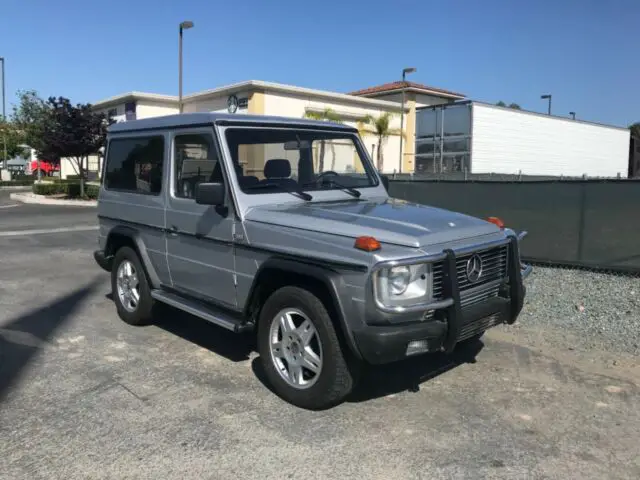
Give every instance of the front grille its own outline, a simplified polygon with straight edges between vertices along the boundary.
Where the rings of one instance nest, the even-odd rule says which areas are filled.
[[[479,288],[478,290],[470,291],[461,294],[461,308],[463,309],[485,301],[491,298],[497,297],[499,292],[499,286],[490,286],[487,288]]]
[[[475,252],[458,257],[456,261],[457,278],[462,301],[462,306],[468,306],[482,301],[493,296],[497,296],[497,287],[488,286],[488,289],[479,289],[478,287],[492,283],[498,280],[504,279],[507,275],[508,246],[502,246],[483,251]],[[433,299],[438,300],[443,299],[443,289],[444,273],[443,275],[444,262],[438,262],[433,265]],[[466,271],[468,261],[476,252],[482,259],[483,268],[481,277],[476,282],[472,282],[467,278]],[[470,291],[469,296],[464,295],[466,291]]]
[[[470,338],[487,330],[504,322],[502,322],[499,314],[494,314],[489,316],[467,324],[462,326],[460,333],[458,337],[458,341],[461,341]]]
[[[507,245],[479,252],[475,252],[457,258],[456,265],[459,289],[461,293],[468,289],[474,288],[503,278],[507,276],[507,256],[508,248]],[[478,281],[472,283],[466,276],[467,263],[471,257],[477,253],[482,259],[482,274]]]

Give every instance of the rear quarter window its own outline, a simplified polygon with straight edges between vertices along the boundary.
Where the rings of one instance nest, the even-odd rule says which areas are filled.
[[[162,188],[162,184],[164,161],[164,135],[155,136],[111,139],[108,145],[104,183],[106,189],[151,195],[160,195]]]

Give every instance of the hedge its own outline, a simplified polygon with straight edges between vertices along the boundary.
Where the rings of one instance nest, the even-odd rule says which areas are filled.
[[[9,186],[28,186],[33,184],[34,183],[34,179],[30,178],[26,177],[28,178],[20,178],[15,180],[7,181],[0,181],[0,187]]]
[[[40,195],[58,195],[63,194],[70,198],[80,198],[80,184],[75,182],[57,182],[55,183],[42,183],[33,185],[33,193]],[[85,197],[92,199],[96,199],[98,197],[99,189],[99,185],[89,185],[85,184]]]

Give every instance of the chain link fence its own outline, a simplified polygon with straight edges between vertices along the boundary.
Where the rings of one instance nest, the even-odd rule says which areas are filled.
[[[512,176],[497,176],[474,175],[474,178],[458,179],[449,174],[438,178],[412,177],[408,176],[391,178],[390,193],[392,197],[464,213],[478,217],[498,216],[511,228],[517,231],[525,230],[530,233],[523,242],[522,255],[525,260],[542,265],[585,268],[628,275],[640,275],[640,180],[616,179],[573,179]]]

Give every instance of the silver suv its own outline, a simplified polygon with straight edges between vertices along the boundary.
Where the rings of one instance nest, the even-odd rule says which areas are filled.
[[[255,332],[261,361],[274,391],[291,404],[313,409],[327,408],[342,401],[354,387],[354,370],[363,363],[381,364],[428,352],[452,352],[457,343],[477,338],[493,325],[514,323],[521,310],[525,291],[522,280],[532,269],[520,262],[519,242],[522,237],[498,223],[390,198],[387,192],[388,180],[376,171],[355,129],[333,123],[261,116],[196,113],[118,123],[110,127],[99,200],[100,248],[94,255],[98,264],[111,273],[113,296],[120,318],[136,326],[151,321],[155,303],[167,304],[235,332]]]

